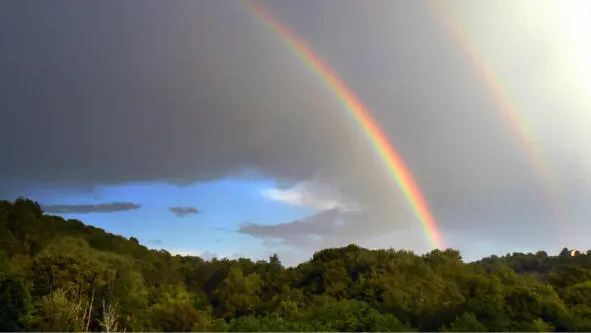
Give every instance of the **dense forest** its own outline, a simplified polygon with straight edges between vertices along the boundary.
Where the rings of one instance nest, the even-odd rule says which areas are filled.
[[[443,251],[436,250],[421,256],[402,250],[367,250],[354,245],[317,251],[310,260],[295,267],[284,267],[276,254],[265,261],[215,259],[206,261],[198,257],[175,256],[163,250],[152,250],[143,246],[134,238],[127,239],[77,221],[44,214],[40,204],[27,199],[18,199],[14,202],[0,201],[0,331],[357,331],[591,331],[591,252],[572,255],[566,248],[556,257],[542,251],[532,254],[513,253],[502,257],[491,256],[476,262],[464,263],[459,252],[451,249]]]

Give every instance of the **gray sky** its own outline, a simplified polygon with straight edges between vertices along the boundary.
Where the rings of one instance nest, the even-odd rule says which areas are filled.
[[[2,195],[9,198],[41,184],[69,188],[91,188],[97,185],[163,180],[183,184],[239,175],[245,166],[259,170],[262,177],[286,181],[285,189],[319,210],[318,215],[279,225],[244,224],[238,232],[304,249],[357,242],[366,246],[392,246],[392,242],[421,250],[426,246],[420,226],[408,209],[405,200],[364,137],[326,87],[279,38],[238,2],[213,0],[187,1],[50,1],[0,1],[0,155]],[[439,224],[447,245],[475,251],[485,243],[508,249],[555,249],[567,245],[586,248],[589,242],[591,153],[589,77],[568,29],[549,2],[442,1],[437,12],[424,1],[279,0],[258,2],[305,40],[341,77],[366,105],[412,171]],[[500,105],[441,16],[446,13],[474,40],[472,46],[487,64],[533,134],[532,141],[558,181],[550,190],[535,172],[529,155],[499,111]],[[561,220],[551,213],[560,204],[566,213]],[[560,199],[548,199],[547,192],[559,193]]]

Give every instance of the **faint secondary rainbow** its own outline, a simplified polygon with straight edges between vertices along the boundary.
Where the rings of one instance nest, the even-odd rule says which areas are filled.
[[[471,60],[475,68],[493,95],[498,104],[501,115],[513,130],[514,134],[527,154],[533,167],[543,182],[546,192],[546,198],[551,201],[551,206],[558,219],[565,222],[570,219],[562,203],[559,192],[559,185],[558,180],[554,177],[554,173],[535,142],[535,136],[525,117],[520,112],[517,104],[504,86],[503,82],[500,77],[493,72],[483,56],[478,53],[468,33],[445,7],[445,5],[440,3],[435,0],[431,0],[428,5],[443,19],[451,32]]]
[[[439,249],[443,249],[442,239],[435,220],[420,190],[403,161],[385,135],[372,118],[368,110],[346,85],[342,82],[334,71],[318,56],[312,50],[305,42],[263,8],[253,3],[249,0],[240,1],[284,41],[305,63],[309,68],[319,76],[327,87],[331,90],[344,106],[347,112],[360,127],[369,139],[375,151],[380,157],[402,192],[417,218],[424,228],[427,237],[432,246]]]

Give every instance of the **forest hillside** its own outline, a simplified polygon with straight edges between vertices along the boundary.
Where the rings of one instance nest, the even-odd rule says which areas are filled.
[[[175,256],[163,250],[150,250],[132,237],[128,239],[82,223],[45,214],[37,202],[20,198],[13,202],[0,201],[0,331],[354,331],[591,331],[591,252],[572,254],[566,248],[555,257],[542,251],[533,254],[515,253],[501,257],[491,256],[476,262],[464,263],[459,252],[451,249],[443,251],[436,250],[421,256],[402,250],[368,250],[355,245],[318,251],[307,261],[295,267],[284,267],[276,254],[265,261],[252,261],[248,259],[206,261],[198,257]]]

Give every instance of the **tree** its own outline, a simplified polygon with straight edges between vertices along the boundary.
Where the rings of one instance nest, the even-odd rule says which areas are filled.
[[[570,252],[568,248],[566,248],[566,247],[562,249],[559,255],[562,257],[566,257],[570,256]]]
[[[228,275],[216,290],[215,295],[219,303],[218,312],[223,318],[252,314],[256,308],[260,303],[260,295],[262,282],[258,273],[253,273],[245,276],[240,268],[231,268]]]
[[[466,312],[468,313],[464,313],[452,322],[449,328],[444,327],[441,331],[448,332],[486,332],[488,331],[487,327],[480,322],[473,313]]]
[[[163,287],[159,290],[155,292],[156,298],[150,308],[147,316],[151,319],[151,327],[156,330],[167,331],[187,332],[196,330],[201,331],[206,331],[216,324],[209,311],[199,311],[193,305],[193,296],[187,292],[183,285],[170,285]]]
[[[56,289],[41,299],[40,305],[39,316],[36,323],[37,328],[43,331],[56,332],[65,332],[70,331],[83,332],[87,332],[89,328],[92,314],[92,304],[82,298],[78,298],[62,289]]]
[[[23,324],[23,321],[28,314],[29,296],[23,281],[13,276],[8,275],[6,276],[0,276],[0,331],[4,332],[11,331],[20,331],[25,328]]]
[[[132,237],[128,239],[82,223],[44,214],[39,204],[25,198],[14,202],[0,201],[0,330],[15,331],[265,331],[535,331],[591,331],[591,255],[571,256],[566,247],[559,256],[540,251],[534,253],[513,253],[500,257],[493,255],[476,262],[464,263],[459,250],[435,250],[420,256],[405,250],[368,250],[355,245],[320,250],[308,261],[293,267],[284,267],[276,254],[265,261],[218,259],[207,261],[197,257],[174,256],[164,250],[149,250]]]

